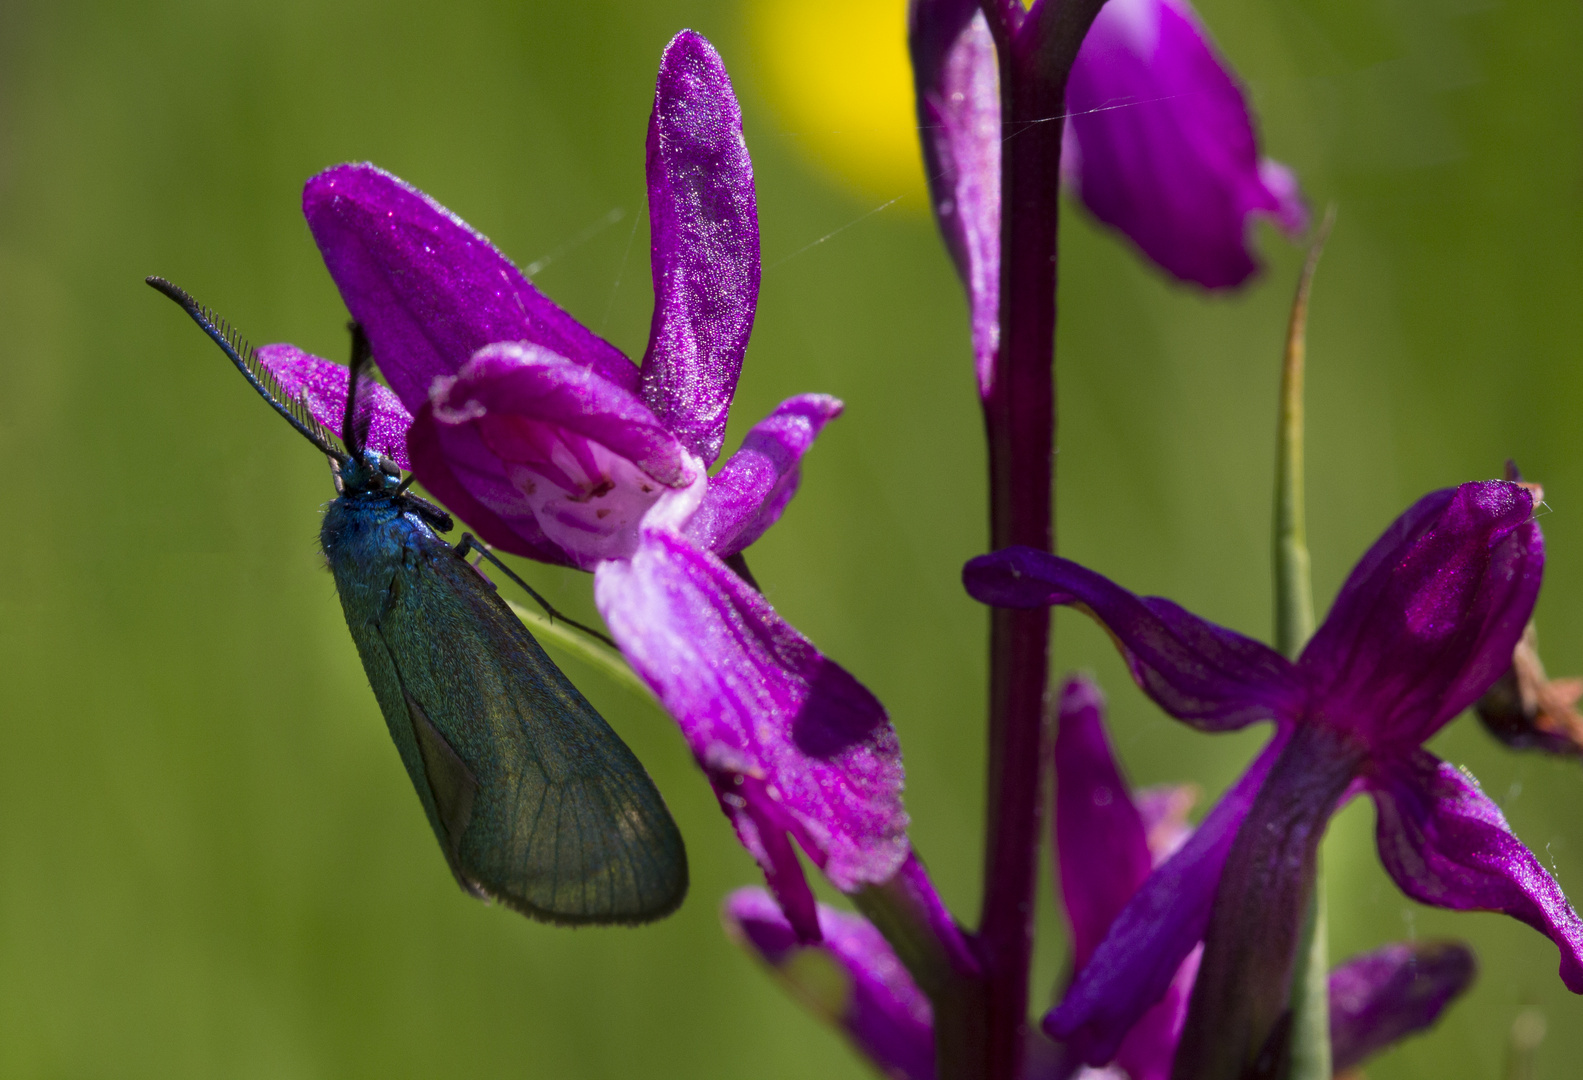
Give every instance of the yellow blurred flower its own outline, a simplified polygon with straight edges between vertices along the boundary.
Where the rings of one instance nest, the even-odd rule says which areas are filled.
[[[914,109],[910,63],[906,43],[906,0],[748,0],[752,38],[767,92],[785,130],[807,157],[863,197],[885,199],[906,195],[897,206],[922,211],[927,205]]]

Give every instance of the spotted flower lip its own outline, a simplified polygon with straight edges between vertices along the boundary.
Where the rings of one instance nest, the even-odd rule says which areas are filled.
[[[815,941],[821,931],[794,844],[845,891],[885,882],[908,854],[899,745],[884,708],[854,677],[823,655],[723,561],[753,542],[780,517],[798,488],[802,457],[842,406],[835,398],[810,393],[786,401],[756,426],[713,476],[753,320],[761,273],[753,173],[730,80],[718,54],[701,35],[684,30],[663,51],[646,145],[655,310],[641,366],[548,300],[491,242],[428,196],[370,164],[341,165],[308,180],[302,207],[329,271],[404,412],[396,421],[413,471],[430,493],[492,545],[517,555],[593,571],[596,604],[624,654],[677,721],[745,846],[754,854],[798,934]],[[291,351],[278,352],[300,383],[345,383],[344,368]],[[341,403],[323,401],[325,422],[338,425]]]
[[[1475,700],[1504,672],[1537,598],[1545,555],[1529,492],[1512,482],[1487,481],[1431,493],[1401,515],[1354,568],[1326,619],[1296,662],[1159,598],[1140,598],[1077,564],[1029,549],[1009,549],[970,561],[963,573],[969,592],[986,603],[1024,607],[1058,604],[1083,607],[1110,631],[1139,686],[1169,713],[1204,729],[1226,730],[1267,718],[1275,722],[1275,738],[1179,852],[1157,869],[1130,900],[1045,1026],[1096,1064],[1110,1059],[1132,1022],[1165,993],[1176,966],[1200,938],[1206,947],[1178,1053],[1204,1076],[1238,1075],[1274,1022],[1254,1001],[1283,1002],[1301,917],[1303,889],[1326,819],[1353,792],[1367,792],[1377,804],[1377,842],[1384,867],[1410,897],[1445,908],[1502,911],[1540,930],[1560,948],[1562,982],[1583,993],[1583,923],[1537,858],[1512,834],[1499,810],[1470,777],[1423,750],[1420,744]]]

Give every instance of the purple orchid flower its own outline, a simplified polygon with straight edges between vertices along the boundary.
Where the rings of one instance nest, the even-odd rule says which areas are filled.
[[[1055,855],[1060,889],[1071,932],[1073,971],[1085,969],[1115,919],[1157,866],[1183,847],[1194,831],[1185,823],[1197,792],[1186,784],[1131,792],[1114,757],[1104,726],[1102,696],[1090,679],[1070,678],[1061,692],[1055,753],[1056,792]],[[880,1073],[895,1080],[935,1080],[934,1008],[884,936],[865,917],[817,905],[823,941],[811,945],[799,935],[770,894],[746,887],[728,896],[721,913],[729,937],[763,961],[811,1011],[840,1030]],[[1455,942],[1392,944],[1346,961],[1330,975],[1332,1042],[1337,1072],[1353,1067],[1405,1037],[1429,1027],[1472,982],[1475,964],[1470,950]],[[1076,1058],[1047,1043],[1029,1048],[1023,1073],[1026,1080],[1098,1080],[1119,1071],[1131,1080],[1168,1080],[1199,963],[1199,947],[1181,962],[1164,999],[1145,1012],[1132,1026],[1105,1070],[1082,1069]],[[972,970],[971,947],[942,904],[921,864],[911,855],[898,876],[928,915],[935,936],[963,972]]]
[[[1091,679],[1069,678],[1061,692],[1055,748],[1056,806],[1055,837],[1060,889],[1072,937],[1072,971],[1081,976],[1114,922],[1157,867],[1181,849],[1193,833],[1185,818],[1196,796],[1191,786],[1169,786],[1132,793],[1116,761],[1105,730],[1102,695]],[[1471,984],[1476,964],[1469,949],[1455,942],[1392,944],[1344,962],[1330,974],[1332,1048],[1336,1072],[1343,1072],[1406,1036],[1427,1028]],[[1110,1064],[1132,1080],[1169,1080],[1203,950],[1200,943],[1178,964],[1163,998],[1144,1012],[1126,1032]]]
[[[1529,491],[1511,482],[1489,481],[1431,493],[1398,518],[1355,567],[1327,617],[1295,664],[1257,642],[1205,621],[1165,599],[1138,597],[1075,563],[1032,550],[1009,549],[973,560],[963,571],[968,591],[985,603],[1021,607],[1057,604],[1082,607],[1110,630],[1139,685],[1170,714],[1203,731],[1225,731],[1273,718],[1276,736],[1176,854],[1154,871],[1121,912],[1044,1026],[1093,1065],[1110,1060],[1137,1019],[1164,996],[1182,961],[1202,940],[1206,946],[1178,1053],[1194,1076],[1241,1076],[1283,1013],[1299,925],[1324,825],[1339,803],[1363,790],[1376,801],[1380,859],[1404,892],[1422,902],[1459,910],[1500,910],[1549,935],[1561,951],[1561,978],[1573,992],[1583,992],[1583,923],[1535,856],[1512,834],[1498,808],[1470,777],[1423,750],[1421,744],[1480,696],[1506,668],[1538,595],[1544,549]]]
[[[1213,289],[1239,286],[1259,269],[1250,247],[1251,218],[1268,215],[1289,235],[1301,234],[1309,217],[1295,178],[1288,168],[1260,156],[1254,128],[1241,88],[1186,0],[1108,0],[1089,29],[1067,80],[1061,176],[1097,218],[1128,236],[1146,255],[1175,277]],[[975,0],[911,0],[910,35],[922,145],[934,210],[950,252],[968,288],[981,387],[997,342],[1001,214],[1001,142],[1014,133],[1003,132],[996,48],[986,21]]]
[[[843,891],[889,880],[908,855],[899,745],[884,709],[867,689],[776,614],[755,588],[727,563],[776,521],[797,489],[800,458],[842,404],[824,395],[789,399],[749,432],[740,450],[712,477],[754,315],[760,270],[753,175],[729,78],[713,46],[691,31],[679,34],[663,52],[647,145],[655,308],[648,347],[640,367],[548,300],[488,241],[430,198],[371,165],[340,165],[308,181],[303,208],[325,263],[395,394],[374,401],[374,446],[410,463],[425,487],[495,547],[534,559],[593,571],[596,604],[626,657],[675,717],[741,840],[757,859],[799,936],[818,941],[820,926],[792,841]],[[285,346],[261,349],[261,360],[338,431],[346,370]]]

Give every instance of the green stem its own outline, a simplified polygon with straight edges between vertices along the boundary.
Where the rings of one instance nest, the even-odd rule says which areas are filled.
[[[542,613],[507,600],[507,605],[523,622],[540,642],[570,653],[601,670],[617,683],[651,701],[655,700],[648,687],[633,671],[618,651],[561,622],[554,621]]]
[[[1309,898],[1303,934],[1299,941],[1292,979],[1292,1002],[1293,1016],[1289,1080],[1332,1080],[1332,1066],[1328,1003],[1328,953],[1327,908],[1324,887],[1324,867],[1322,857],[1316,864],[1314,889]]]
[[[1306,352],[1306,320],[1312,280],[1336,213],[1332,205],[1319,229],[1302,272],[1291,311],[1283,367],[1278,428],[1273,547],[1276,646],[1286,656],[1295,660],[1315,629],[1315,619],[1306,531],[1304,484],[1304,383]],[[1318,863],[1294,966],[1291,988],[1292,1020],[1288,1080],[1332,1080],[1328,1001],[1328,942],[1323,863]]]

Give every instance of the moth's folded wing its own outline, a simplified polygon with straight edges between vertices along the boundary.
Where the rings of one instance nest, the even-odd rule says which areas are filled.
[[[398,601],[380,624],[391,651],[402,658],[402,683],[423,743],[431,790],[450,839],[452,861],[460,876],[500,901],[535,918],[564,923],[638,923],[662,917],[678,907],[687,889],[686,857],[680,833],[643,766],[475,571],[443,550],[412,567]]]

